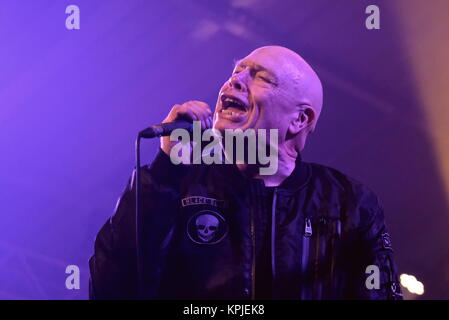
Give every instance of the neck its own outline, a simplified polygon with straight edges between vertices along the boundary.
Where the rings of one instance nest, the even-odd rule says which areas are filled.
[[[276,187],[282,184],[283,181],[292,173],[294,169],[296,164],[296,159],[299,154],[295,151],[287,149],[279,148],[278,161],[278,168],[276,173],[272,175],[260,175],[260,165],[256,164],[236,164],[242,174],[250,178],[255,178],[260,179],[264,181],[265,186],[270,187]]]

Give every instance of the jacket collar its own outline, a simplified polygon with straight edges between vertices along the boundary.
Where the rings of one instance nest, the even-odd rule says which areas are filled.
[[[299,154],[296,160],[295,167],[291,174],[284,180],[278,188],[285,191],[294,192],[302,188],[306,185],[310,178],[311,174],[311,169],[308,163],[302,161],[301,155]]]
[[[265,189],[263,179],[248,178],[242,175],[236,164],[226,164],[224,165],[216,165],[216,171],[222,181],[224,181],[229,185],[238,190],[246,189],[252,185],[257,185],[263,189]],[[311,171],[310,164],[302,161],[301,155],[298,155],[296,160],[295,167],[291,174],[276,188],[279,190],[290,192],[294,192],[304,187],[308,182],[311,176]]]

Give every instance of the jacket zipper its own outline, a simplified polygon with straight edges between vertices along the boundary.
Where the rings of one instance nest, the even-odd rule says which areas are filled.
[[[313,234],[311,221],[309,217],[305,219],[305,224],[303,240],[302,251],[302,262],[301,260],[302,268],[302,274],[305,275],[308,267],[309,255],[310,238]],[[303,286],[301,294],[301,299],[303,300],[307,299],[307,295],[305,285],[304,287],[305,282],[303,282]]]
[[[312,227],[310,218],[306,218],[305,221],[305,225],[303,241],[302,263],[302,269],[304,273],[307,269],[308,262],[309,258],[309,254],[310,238],[312,235]]]
[[[274,188],[272,205],[271,218],[271,255],[272,273],[272,277],[273,281],[274,281],[276,273],[276,267],[275,260],[276,248],[275,249],[276,242],[275,244],[276,236],[276,232],[275,228],[276,224],[276,213],[277,193],[277,188]]]

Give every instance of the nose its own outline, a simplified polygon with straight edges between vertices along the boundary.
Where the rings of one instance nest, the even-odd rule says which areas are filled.
[[[236,74],[231,77],[229,81],[229,83],[230,87],[238,91],[245,92],[246,90],[246,86],[243,80],[242,79],[241,72],[240,74]]]

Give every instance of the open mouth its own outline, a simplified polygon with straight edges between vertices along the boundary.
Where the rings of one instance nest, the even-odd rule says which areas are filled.
[[[248,106],[239,99],[238,98],[226,95],[222,95],[221,100],[222,107],[221,109],[221,113],[225,115],[234,116],[241,116],[245,114],[248,110]]]

